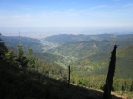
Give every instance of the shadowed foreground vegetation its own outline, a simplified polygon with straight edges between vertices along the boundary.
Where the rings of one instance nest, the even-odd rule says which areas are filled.
[[[88,88],[77,85],[73,85],[71,84],[68,86],[66,82],[62,80],[56,80],[45,76],[37,72],[32,72],[28,70],[19,68],[9,64],[5,61],[0,60],[0,95],[0,99],[28,99],[32,98],[37,99],[74,99],[102,99],[102,96],[103,92],[92,89],[88,89]],[[113,99],[120,99],[114,96],[115,98]]]

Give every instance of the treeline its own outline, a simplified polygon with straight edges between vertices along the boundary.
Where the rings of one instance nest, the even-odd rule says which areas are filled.
[[[105,83],[106,76],[104,75],[99,75],[87,76],[73,75],[72,73],[71,78],[71,83],[76,84],[82,85],[83,86],[87,86],[85,87],[96,89],[103,90]],[[133,92],[133,79],[129,78],[130,79],[126,79],[118,78],[114,77],[114,79],[112,91],[122,91]]]

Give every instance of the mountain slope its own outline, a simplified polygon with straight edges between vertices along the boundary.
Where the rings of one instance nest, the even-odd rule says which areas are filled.
[[[111,55],[110,51],[106,52],[93,55],[87,57],[82,59],[83,60],[79,60],[73,64],[72,65],[75,70],[75,71],[79,71],[77,72],[82,74],[89,75],[94,75],[105,74],[106,76],[108,69],[109,63]],[[116,77],[123,78],[133,78],[133,51],[133,44],[119,49],[117,49],[116,64]]]
[[[112,50],[112,46],[116,45],[114,44],[119,45],[119,48],[121,48],[125,46],[127,46],[131,44],[133,44],[133,38],[128,38],[126,39],[117,40],[107,41],[108,40],[104,41],[106,40],[102,41],[84,41],[78,42],[68,43],[61,46],[59,46],[55,48],[48,50],[47,52],[54,54],[58,54],[59,55],[72,57],[79,58],[85,57],[90,55],[103,52],[110,51]]]
[[[20,37],[20,43],[23,47],[24,50],[27,50],[28,47],[32,48],[34,51],[35,52],[41,52],[42,50],[42,45],[40,41],[40,40],[32,38],[26,37]],[[19,44],[19,37],[17,36],[1,36],[1,39],[5,42],[6,46],[10,47],[17,48],[17,47]]]

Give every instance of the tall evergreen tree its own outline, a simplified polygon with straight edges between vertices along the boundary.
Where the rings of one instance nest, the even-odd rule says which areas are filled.
[[[29,46],[28,48],[28,52],[29,56],[32,55],[33,51]]]
[[[20,63],[22,67],[26,67],[28,63],[28,60],[26,56],[24,56],[23,48],[20,44],[18,47],[18,57],[17,61],[20,62]]]
[[[24,55],[23,48],[20,44],[18,47],[18,55],[19,59],[23,59],[22,58]]]
[[[33,51],[29,46],[28,49],[28,55],[29,53],[28,60],[28,67],[33,68],[37,67],[36,57],[32,55]]]

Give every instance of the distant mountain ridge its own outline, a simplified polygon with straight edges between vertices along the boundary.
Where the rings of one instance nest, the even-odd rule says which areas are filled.
[[[116,40],[121,39],[133,37],[133,34],[127,34],[121,35],[109,34],[105,34],[91,35],[87,35],[81,34],[77,35],[69,34],[70,35],[66,34],[61,34],[59,35],[55,35],[44,38],[43,40],[50,42],[59,43],[60,44],[64,44],[72,42],[86,41],[97,40],[95,41],[109,40],[115,40],[118,39]]]

